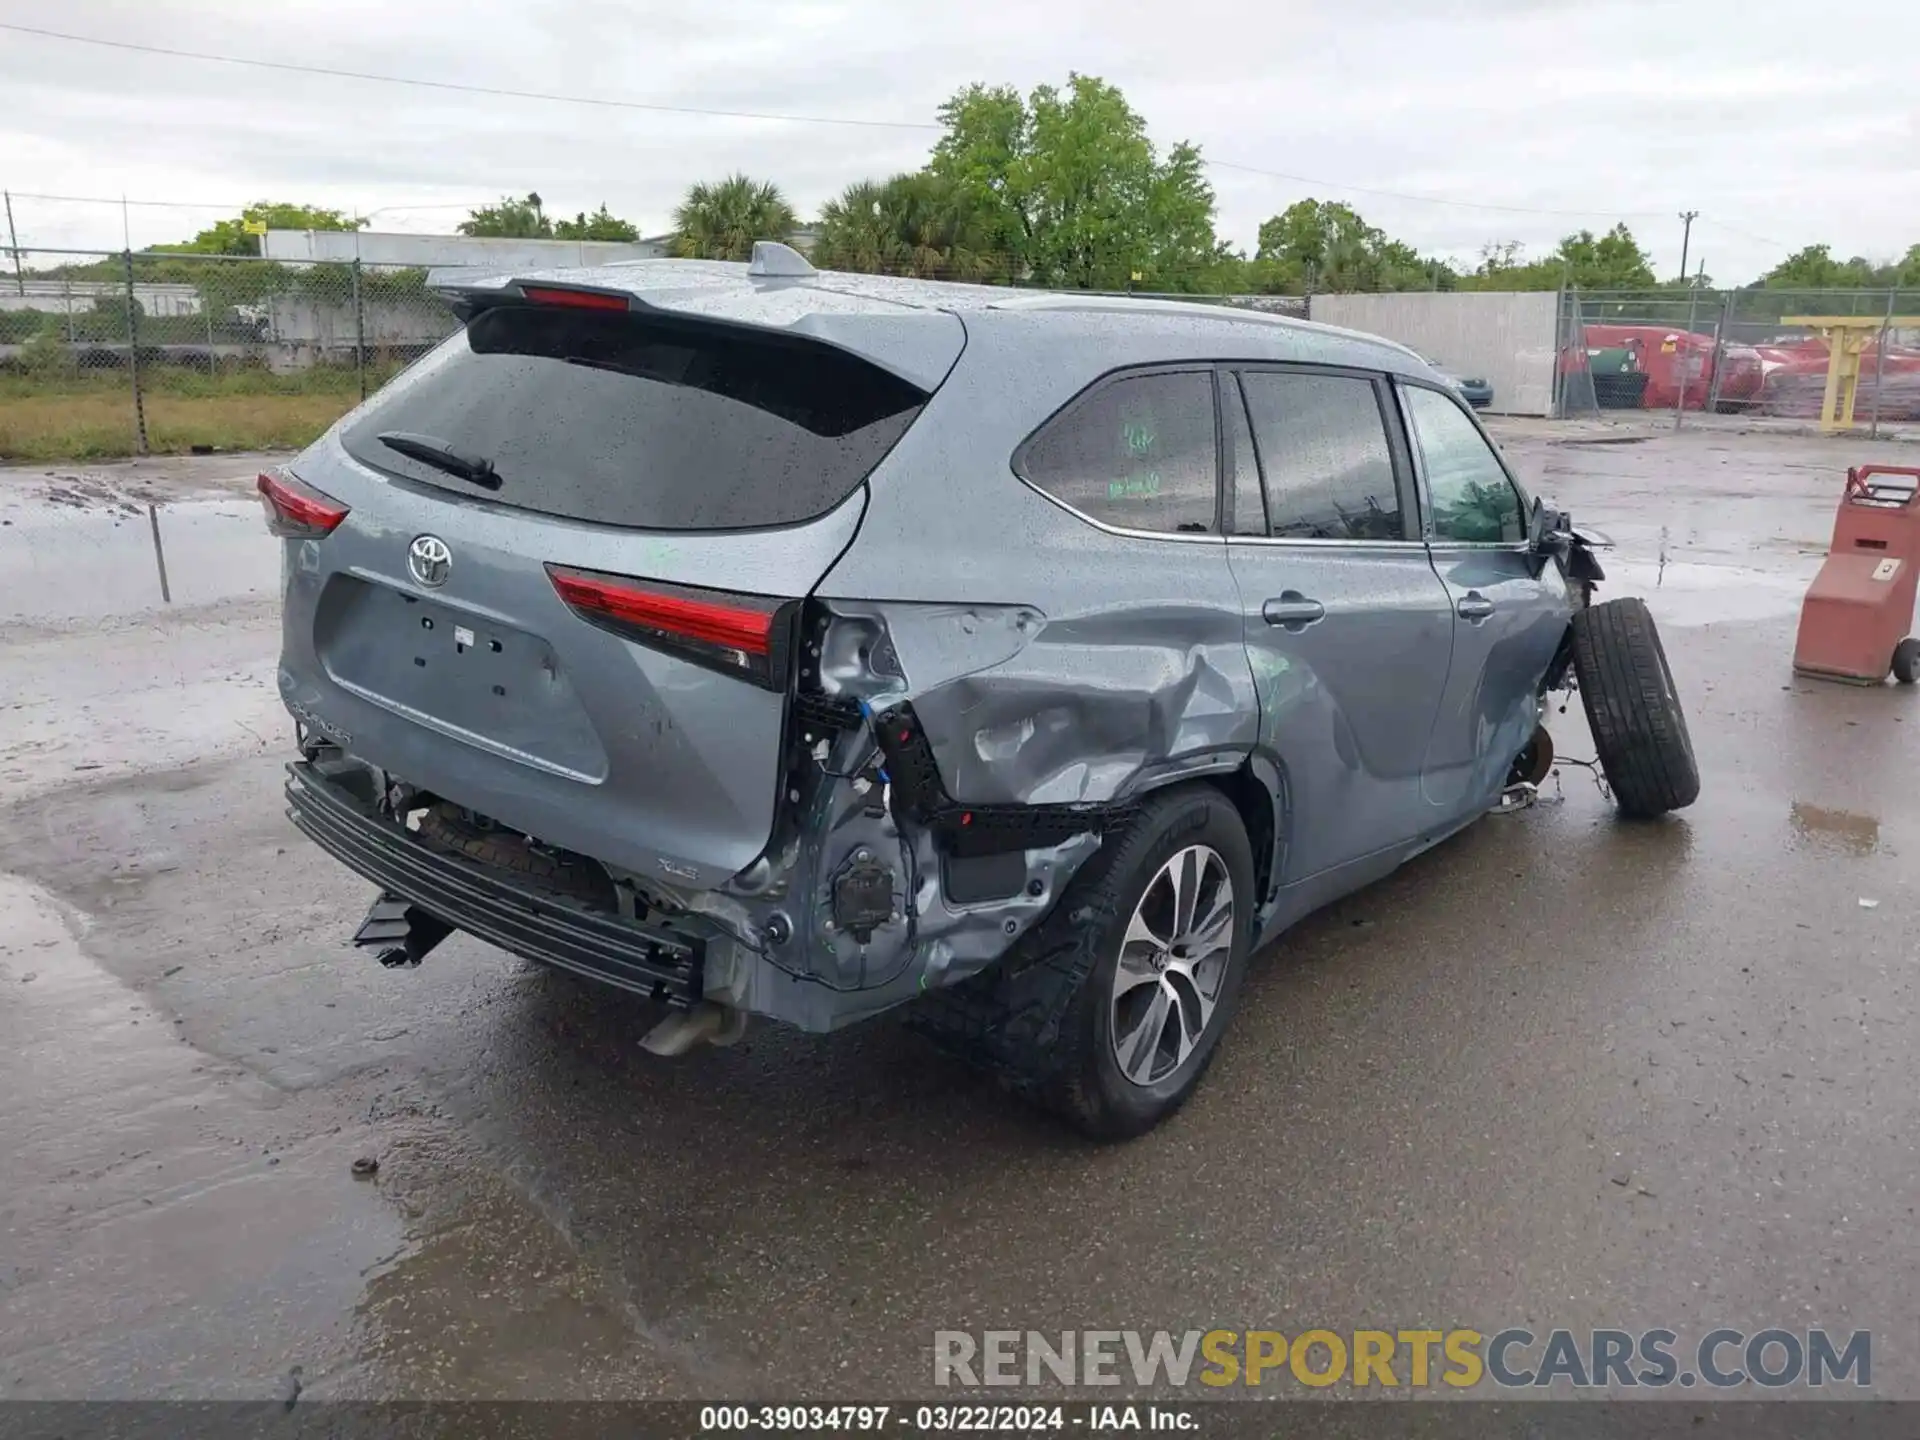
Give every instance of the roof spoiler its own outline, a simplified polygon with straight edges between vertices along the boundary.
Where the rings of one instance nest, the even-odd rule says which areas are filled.
[[[742,285],[739,267],[694,265],[670,274],[675,283],[647,291],[578,283],[558,271],[525,276],[477,267],[434,267],[427,272],[426,288],[449,303],[463,325],[490,308],[502,306],[570,306],[661,317],[685,325],[726,327],[827,345],[860,358],[930,394],[942,384],[964,347],[965,328],[950,311],[883,304],[869,313],[852,313],[843,296],[824,295],[821,307],[782,307],[754,312],[753,297],[760,284]],[[758,242],[751,281],[795,281],[818,272],[796,250],[773,242]],[[743,314],[736,301],[748,302]]]
[[[504,274],[476,270],[467,266],[429,269],[425,288],[445,299],[463,323],[490,306],[505,304],[545,304],[604,310],[624,310],[646,308],[644,301],[624,290],[517,278]]]

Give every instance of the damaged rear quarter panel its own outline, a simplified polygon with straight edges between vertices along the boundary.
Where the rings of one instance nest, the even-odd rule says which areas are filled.
[[[1238,601],[1228,585],[1211,606],[1163,594],[1120,598],[1055,620],[1036,604],[952,606],[911,602],[832,602],[835,616],[853,624],[834,627],[832,645],[822,659],[822,680],[832,693],[855,693],[860,687],[858,652],[878,643],[896,668],[885,691],[872,697],[877,706],[911,702],[948,793],[954,800],[973,805],[1103,804],[1129,798],[1165,775],[1224,761],[1249,747],[1254,728],[1249,722],[1250,672],[1240,640]],[[1225,568],[1220,546],[1179,544],[1175,580],[1197,569]],[[1133,586],[1153,589],[1145,575],[1157,557],[1133,556]]]
[[[905,814],[905,776],[888,772],[874,739],[862,730],[833,741],[800,789],[809,841],[793,859],[793,888],[818,898],[808,908],[808,947],[817,975],[863,999],[839,1001],[839,1020],[978,973],[1047,914],[1126,800],[1177,777],[1236,767],[1253,743],[1258,723],[1238,604],[1220,545],[1180,543],[1178,563],[1138,555],[1133,566],[1146,599],[1111,601],[1053,621],[1037,604],[959,606],[915,601],[819,601],[819,685],[829,698],[861,702],[890,741],[911,735],[930,749],[943,800],[960,807],[1022,807],[1041,814],[1086,808],[1087,824],[1064,838],[1039,838],[1002,856],[1002,887],[975,898],[955,899],[950,845]],[[829,924],[838,877],[865,862],[883,863],[898,877],[896,912],[863,940]],[[1173,594],[1179,589],[1211,591],[1207,605]],[[1044,585],[1030,588],[1045,602],[1061,600]],[[1193,582],[1194,573],[1221,577],[1215,584]]]
[[[973,342],[940,396],[870,482],[871,497],[860,535],[815,594],[827,622],[820,638],[818,685],[830,696],[864,700],[877,717],[906,704],[929,745],[947,797],[972,806],[1108,806],[1184,776],[1236,768],[1256,743],[1259,709],[1245,648],[1241,602],[1219,536],[1144,537],[1102,530],[1031,489],[1012,472],[1009,458],[1026,434],[1098,373],[1048,362],[1044,346],[1021,345],[1000,356]],[[1024,855],[1030,878],[1021,894],[978,904],[956,903],[939,884],[940,857],[927,848],[914,863],[921,984],[947,983],[983,968],[1044,913],[1099,842],[1090,837]],[[818,863],[830,873],[853,842],[879,849],[858,823],[832,828]],[[925,838],[903,836],[919,852]]]

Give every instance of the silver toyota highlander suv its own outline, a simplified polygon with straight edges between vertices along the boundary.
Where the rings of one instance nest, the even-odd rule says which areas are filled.
[[[664,261],[443,283],[464,327],[260,486],[270,528],[284,540],[284,642],[277,680],[300,745],[287,790],[292,820],[380,892],[355,940],[410,966],[453,929],[663,1003],[646,1045],[664,1054],[736,1036],[750,1013],[823,1032],[894,1007],[1095,1135],[1137,1134],[1179,1106],[1210,1062],[1255,946],[1530,789],[1552,757],[1541,721],[1549,689],[1578,684],[1620,807],[1647,816],[1691,803],[1699,777],[1663,653],[1640,601],[1589,602],[1599,571],[1585,535],[1523,494],[1471,413],[1417,355],[1380,339],[1233,309],[827,275],[770,243],[747,265]]]

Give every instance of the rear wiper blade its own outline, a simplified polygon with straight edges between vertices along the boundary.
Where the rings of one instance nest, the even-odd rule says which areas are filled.
[[[380,443],[401,454],[487,489],[494,490],[501,488],[502,480],[490,459],[463,451],[436,437],[402,432],[387,432],[377,435]]]

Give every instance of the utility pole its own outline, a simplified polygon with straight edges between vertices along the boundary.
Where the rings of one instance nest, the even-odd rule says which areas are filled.
[[[22,269],[20,252],[15,231],[10,192],[5,192],[5,209],[9,234],[9,240],[19,293],[24,296],[24,279]]]
[[[1689,312],[1686,327],[1686,337],[1676,358],[1678,362],[1679,378],[1674,421],[1674,428],[1677,432],[1681,428],[1686,402],[1687,387],[1694,374],[1696,355],[1693,348],[1694,332],[1700,291],[1698,283],[1690,286]],[[1704,262],[1702,262],[1700,279],[1704,279]]]
[[[1699,212],[1692,210],[1680,213],[1679,217],[1683,222],[1683,242],[1680,271],[1683,282],[1687,279],[1687,266],[1690,242],[1690,232],[1693,221],[1698,218]]]

